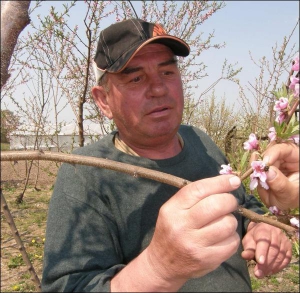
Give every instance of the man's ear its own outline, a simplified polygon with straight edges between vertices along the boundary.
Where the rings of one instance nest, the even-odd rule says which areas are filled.
[[[105,89],[101,86],[94,86],[91,90],[91,92],[95,102],[97,105],[102,111],[107,118],[112,119],[113,117],[110,107],[108,103],[108,94]]]

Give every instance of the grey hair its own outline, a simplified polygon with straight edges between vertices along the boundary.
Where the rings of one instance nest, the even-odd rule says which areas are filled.
[[[108,77],[106,72],[104,75],[103,74],[99,80],[98,78],[97,85],[98,86],[99,86],[103,87],[107,94],[109,92]]]

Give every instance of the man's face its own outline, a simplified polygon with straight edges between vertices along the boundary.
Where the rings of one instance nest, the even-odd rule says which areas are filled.
[[[162,140],[175,135],[181,122],[184,102],[181,78],[173,53],[169,48],[161,44],[148,44],[135,55],[124,70],[120,73],[108,75],[108,83],[109,91],[106,98],[110,113],[109,118],[113,118],[118,128],[120,136],[125,142],[144,144],[158,143]]]

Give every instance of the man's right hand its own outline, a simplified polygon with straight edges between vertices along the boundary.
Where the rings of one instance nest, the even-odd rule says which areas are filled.
[[[177,291],[188,279],[202,276],[214,270],[223,262],[232,256],[237,250],[241,241],[236,231],[237,227],[237,220],[231,213],[236,210],[238,204],[236,198],[229,192],[238,188],[242,182],[238,177],[231,175],[223,175],[196,181],[182,188],[169,200],[161,207],[159,213],[153,237],[148,247],[135,259],[124,268],[111,281],[111,291]]]
[[[231,214],[237,207],[237,200],[232,194],[226,193],[237,188],[240,184],[239,178],[234,176],[222,176],[206,179],[194,182],[183,188],[161,207],[158,218],[153,238],[148,248],[149,261],[158,274],[166,278],[183,279],[188,279],[194,277],[200,277],[214,270],[223,262],[233,255],[236,251],[240,242],[239,236],[236,232],[237,224],[236,218]],[[233,182],[231,185],[230,181],[230,177]]]

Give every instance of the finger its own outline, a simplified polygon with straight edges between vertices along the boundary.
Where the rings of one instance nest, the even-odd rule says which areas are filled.
[[[231,194],[225,193],[227,194],[215,194],[207,197],[201,200],[188,210],[187,217],[187,221],[193,224],[189,226],[192,228],[198,229],[204,226],[213,221],[217,220],[221,222],[221,226],[223,223],[223,227],[219,228],[224,231],[219,231],[223,233],[226,228],[226,222],[222,223],[221,219],[222,217],[231,213],[237,209],[238,203],[236,198]],[[235,229],[237,228],[235,227],[236,223],[236,218],[231,215],[235,221],[235,225],[229,227]]]
[[[195,234],[196,236],[196,233],[199,238],[199,244],[204,247],[208,247],[214,245],[219,242],[222,241],[235,234],[238,224],[236,219],[232,214],[228,214],[220,217],[217,219],[208,223],[208,224],[204,226],[199,229],[195,229]]]
[[[255,260],[259,263],[264,265],[266,258],[271,242],[272,236],[270,232],[269,226],[265,224],[257,224],[252,228],[251,228],[245,236],[242,243],[243,243],[244,249],[243,257],[255,256]]]
[[[267,149],[264,154],[263,158],[264,162],[269,163],[267,164],[272,165],[277,161],[282,161],[296,163],[294,162],[299,163],[299,149],[295,144],[291,143],[281,143],[273,146]],[[299,166],[298,169],[299,171]]]
[[[288,244],[286,245],[282,245],[282,249],[281,249],[279,254],[275,261],[274,268],[273,266],[272,273],[274,274],[280,271],[287,266],[290,262],[292,258],[292,245],[288,239]]]
[[[254,259],[255,256],[256,244],[252,235],[252,232],[247,232],[249,233],[245,235],[242,241],[244,251],[243,249],[243,252],[241,254],[242,257],[247,260],[251,260]]]
[[[272,236],[268,231],[267,229],[261,229],[257,231],[256,231],[255,235],[254,235],[256,243],[255,259],[257,263],[261,264],[263,265],[268,257],[270,257],[270,261],[272,261],[274,256],[273,255],[269,250],[272,242]],[[276,253],[278,253],[279,247],[277,246],[278,247],[274,247],[274,252],[276,249]],[[275,243],[277,242],[273,240]]]
[[[285,235],[276,234],[276,236],[274,240],[274,242],[272,238],[272,244],[270,247],[267,258],[264,264],[259,264],[258,262],[255,268],[256,275],[260,277],[260,278],[264,276],[275,274],[280,271],[288,265],[291,259],[292,255],[292,247],[290,242],[285,236]],[[277,247],[273,243],[278,243]]]
[[[218,262],[216,263],[220,264],[225,261],[233,255],[238,249],[240,245],[240,238],[237,232],[235,232],[224,239],[217,242],[213,245],[205,246],[207,247],[202,247],[202,242],[201,244],[199,240],[200,245],[198,244],[195,254],[199,253],[201,255],[208,255],[211,257],[209,258],[205,258],[203,259],[203,256],[197,258],[201,258],[209,263],[213,263]],[[202,238],[203,233],[198,235]],[[201,247],[201,249],[198,248]]]
[[[240,186],[241,182],[240,178],[236,176],[228,175],[221,175],[216,177],[208,178],[204,179],[193,182],[182,188],[169,200],[175,202],[175,205],[180,209],[189,209],[201,200],[206,197],[213,194],[217,194],[224,193],[232,191],[236,189]]]
[[[255,249],[251,249],[249,248],[247,249],[243,251],[242,250],[241,256],[246,260],[253,260],[255,255]]]
[[[293,208],[294,206],[296,207],[300,204],[298,203],[299,195],[299,181],[294,183],[290,180],[293,180],[293,177],[288,178],[277,168],[272,165],[267,173],[267,179],[266,181],[270,189],[270,190],[266,190],[259,185],[257,189],[259,194],[261,198],[267,206],[277,206],[278,208],[285,209],[288,207]],[[270,191],[274,194],[275,195],[270,195]]]

